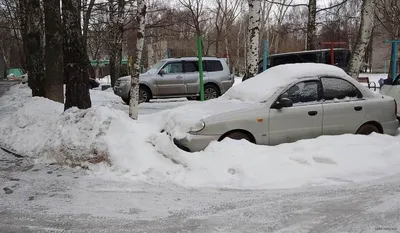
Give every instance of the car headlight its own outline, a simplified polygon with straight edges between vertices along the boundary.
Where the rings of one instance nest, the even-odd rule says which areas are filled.
[[[206,124],[202,121],[199,121],[199,122],[192,126],[190,129],[191,132],[198,132],[204,129],[205,125]]]

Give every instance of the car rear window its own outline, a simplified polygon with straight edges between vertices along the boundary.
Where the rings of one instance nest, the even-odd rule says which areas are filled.
[[[222,71],[223,69],[223,67],[220,61],[216,60],[208,60],[204,62],[205,64],[204,71],[211,72]]]

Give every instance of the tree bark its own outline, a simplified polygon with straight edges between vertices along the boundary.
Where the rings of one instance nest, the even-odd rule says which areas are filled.
[[[361,22],[357,40],[355,47],[350,59],[348,66],[348,71],[349,75],[355,79],[358,79],[359,69],[362,63],[365,56],[365,53],[370,41],[372,33],[374,22],[374,18],[375,0],[363,0],[362,10],[361,15]]]
[[[89,91],[89,81],[87,75],[87,55],[84,48],[83,43],[80,24],[80,16],[78,0],[62,0],[62,10],[64,34],[64,68],[66,84],[66,98],[64,108],[66,110],[72,107],[77,107],[80,109],[86,109],[91,107],[91,103]]]
[[[115,9],[113,0],[109,0],[109,7],[110,15],[109,13],[110,21],[110,38],[112,38],[109,48],[110,49],[109,53],[110,61],[110,70],[111,86],[114,86],[115,82],[120,76],[121,65],[122,55],[122,46],[123,34],[124,30],[123,28],[125,0],[118,0],[117,5],[117,9]]]
[[[57,102],[64,103],[64,90],[63,85],[64,81],[63,60],[63,43],[60,4],[60,0],[44,0],[45,26],[45,41],[46,39],[45,48],[45,92],[46,96],[45,97]]]
[[[247,62],[246,73],[243,79],[244,80],[254,77],[257,73],[258,69],[258,65],[259,43],[259,38],[260,20],[260,16],[261,4],[260,0],[248,0],[249,10],[248,34],[248,40],[247,42],[248,46],[248,50],[246,58]]]
[[[26,13],[27,27],[26,43],[27,51],[27,56],[28,80],[28,84],[32,91],[32,96],[45,96],[44,81],[44,64],[43,43],[43,39],[42,26],[43,26],[41,10],[40,5],[40,0],[28,0],[27,3]]]
[[[139,90],[139,83],[140,67],[142,55],[143,45],[144,47],[145,25],[146,9],[146,5],[144,0],[137,0],[138,8],[138,13],[136,17],[137,24],[139,28],[137,34],[137,38],[135,56],[136,59],[133,65],[132,73],[131,78],[130,98],[129,107],[129,115],[131,119],[138,120]]]
[[[86,48],[87,46],[87,37],[89,25],[89,22],[94,5],[95,1],[96,0],[90,0],[89,4],[85,13],[84,12],[83,23],[83,42],[85,46]]]
[[[308,14],[307,33],[307,50],[315,50],[316,36],[316,18],[317,8],[316,4],[317,0],[309,0],[308,9]]]

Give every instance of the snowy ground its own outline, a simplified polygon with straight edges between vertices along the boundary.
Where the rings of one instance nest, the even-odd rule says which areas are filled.
[[[134,123],[126,116],[127,107],[110,91],[90,91],[94,108],[87,110],[71,110],[62,114],[62,105],[40,98],[30,98],[27,87],[19,85],[12,88],[0,101],[0,144],[24,156],[20,158],[0,151],[0,183],[3,190],[0,194],[0,232],[400,232],[400,178],[399,174],[400,158],[400,138],[381,135],[363,136],[348,135],[324,137],[271,147],[253,145],[244,141],[239,142],[228,140],[210,145],[205,151],[191,154],[176,149],[167,136],[159,132],[163,119],[175,111],[167,109],[182,105],[196,104],[196,101],[166,100],[140,105],[140,121]],[[85,165],[90,169],[74,168],[58,164]],[[96,162],[103,158],[106,162],[91,164],[85,163],[82,158]]]

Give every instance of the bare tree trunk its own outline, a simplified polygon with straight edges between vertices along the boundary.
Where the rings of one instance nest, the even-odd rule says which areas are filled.
[[[27,31],[26,40],[27,54],[27,58],[28,76],[29,74],[28,83],[29,86],[32,90],[32,96],[45,96],[44,81],[44,64],[43,43],[42,22],[40,4],[40,0],[28,0],[27,3],[26,14],[27,12]]]
[[[84,48],[81,32],[79,5],[77,0],[62,0],[62,12],[64,33],[64,67],[66,83],[66,98],[64,108],[66,110],[74,106],[83,109],[91,108],[91,103],[89,91],[89,82],[87,74],[87,55]]]
[[[237,48],[236,49],[236,59],[235,70],[239,76],[240,73],[240,69],[239,67],[240,61],[240,45],[242,29],[242,21],[240,21],[239,24],[239,30],[236,43]]]
[[[248,0],[249,10],[248,34],[248,52],[246,57],[247,61],[246,74],[244,80],[254,77],[257,73],[258,69],[259,39],[260,17],[261,4],[260,0]]]
[[[89,25],[89,22],[94,5],[95,1],[96,0],[90,0],[89,4],[83,18],[83,42],[85,46],[86,48],[87,46],[87,37]]]
[[[361,17],[361,22],[357,40],[355,47],[350,59],[348,66],[348,71],[349,75],[355,79],[358,79],[360,65],[362,64],[365,54],[367,48],[369,44],[372,33],[374,22],[374,14],[375,4],[374,0],[363,0],[363,3]]]
[[[316,4],[317,0],[309,0],[308,10],[308,14],[307,33],[307,50],[313,50],[315,49],[316,37],[316,18],[317,8]]]
[[[131,119],[138,120],[139,96],[139,83],[140,67],[142,55],[143,45],[144,47],[145,25],[146,9],[146,5],[144,0],[137,0],[138,9],[138,13],[136,17],[136,21],[139,28],[137,34],[137,38],[135,56],[136,59],[133,65],[132,73],[131,78],[130,98],[129,107],[129,115]]]
[[[114,86],[115,82],[120,76],[121,65],[122,55],[122,50],[123,28],[123,21],[125,2],[124,0],[118,0],[117,5],[117,9],[115,9],[114,4],[114,0],[109,0],[110,22],[111,26],[110,31],[110,38],[112,38],[112,41],[110,45],[110,55],[109,53],[110,61],[110,70],[111,86]]]
[[[64,81],[63,62],[63,54],[62,56],[63,49],[62,28],[61,19],[60,4],[60,0],[44,0],[45,26],[45,41],[46,39],[45,48],[45,82],[46,98],[62,103],[64,103],[64,90],[63,85]]]

